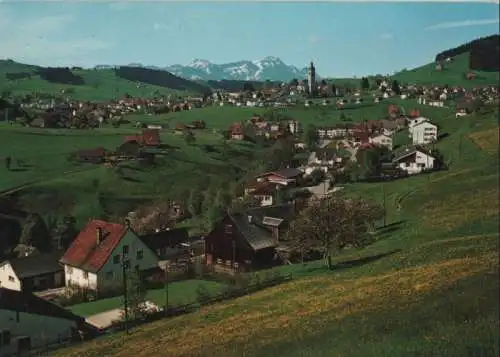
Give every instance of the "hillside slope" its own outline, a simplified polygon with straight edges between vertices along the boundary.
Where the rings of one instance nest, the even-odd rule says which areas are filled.
[[[316,357],[469,356],[493,357],[499,354],[498,294],[499,290],[498,233],[498,108],[491,107],[478,114],[456,120],[451,112],[433,120],[449,135],[435,144],[445,157],[450,170],[386,183],[355,184],[346,187],[347,191],[358,195],[369,196],[381,202],[385,192],[389,225],[379,233],[378,241],[365,249],[348,251],[338,257],[337,262],[345,262],[333,271],[326,271],[321,262],[310,263],[306,266],[285,266],[278,270],[295,274],[294,281],[253,295],[203,309],[197,313],[161,321],[140,327],[128,336],[119,334],[56,352],[54,356],[126,356],[142,357],[165,356],[187,357],[194,356]]]
[[[57,95],[64,93],[65,96],[86,100],[103,100],[117,98],[127,93],[133,96],[142,97],[149,97],[160,94],[165,95],[171,94],[175,95],[202,94],[210,89],[207,86],[180,78],[168,72],[155,70],[130,67],[121,67],[117,69],[94,69],[90,70],[78,68],[46,68],[18,63],[10,60],[0,60],[0,92],[7,91],[20,95],[36,92]]]
[[[410,70],[401,71],[390,77],[402,83],[425,85],[438,85],[461,86],[468,88],[480,86],[494,85],[498,85],[499,79],[499,72],[472,71],[475,75],[475,79],[467,80],[466,76],[469,71],[469,53],[463,53],[452,58],[451,63],[445,63],[443,70],[437,70],[435,62]]]

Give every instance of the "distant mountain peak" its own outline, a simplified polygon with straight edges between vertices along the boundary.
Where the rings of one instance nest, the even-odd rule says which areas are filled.
[[[307,77],[307,67],[300,69],[292,65],[285,64],[279,57],[273,56],[268,56],[257,60],[244,60],[228,63],[220,64],[216,64],[205,59],[195,59],[187,65],[172,65],[164,69],[180,77],[188,79],[217,80],[246,80],[261,81],[265,80],[278,81],[288,81],[295,78],[302,79]]]

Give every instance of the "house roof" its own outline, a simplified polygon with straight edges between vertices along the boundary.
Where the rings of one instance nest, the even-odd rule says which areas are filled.
[[[149,234],[143,235],[139,237],[151,250],[155,251],[158,249],[166,247],[172,247],[180,243],[189,241],[189,237],[187,229],[183,228],[174,228],[176,229],[165,230],[160,232]]]
[[[299,170],[295,168],[287,168],[279,170],[270,172],[269,172],[263,175],[273,175],[281,177],[286,179],[290,179],[295,178],[302,175],[302,171]]]
[[[144,129],[142,132],[142,136],[144,144],[147,145],[158,145],[160,142],[160,134],[158,129]]]
[[[272,195],[275,191],[276,193],[276,189],[279,184],[274,183],[270,182],[259,182],[254,186],[254,190],[250,193],[248,194],[253,195]]]
[[[0,288],[0,310],[6,310],[22,312],[30,314],[47,316],[65,319],[74,321],[78,324],[83,325],[85,321],[83,317],[78,316],[63,308],[57,305],[43,299],[33,294],[4,288]]]
[[[101,220],[91,220],[86,226],[78,235],[60,260],[61,263],[94,273],[99,271],[108,260],[113,251],[126,233],[127,229],[124,225],[106,222]],[[97,243],[97,232],[99,228],[102,229],[103,237],[99,245]]]
[[[265,216],[262,221],[262,224],[266,226],[275,227],[279,227],[284,221],[284,219],[279,218],[269,217]]]
[[[249,222],[249,220],[247,216],[243,214],[232,213],[228,213],[229,218],[242,237],[254,251],[275,247],[277,243],[273,236],[272,236],[271,232],[255,224]]]
[[[28,278],[57,272],[63,270],[63,268],[58,261],[62,255],[61,251],[56,253],[48,254],[35,254],[25,257],[13,259],[4,262],[1,264],[10,264],[16,275],[20,279]]]
[[[281,219],[284,221],[288,221],[292,219],[295,215],[295,211],[294,204],[287,203],[285,204],[274,205],[259,207],[251,208],[246,210],[246,214],[252,216],[252,221],[258,224],[263,224],[265,217]]]
[[[407,157],[415,154],[418,152],[428,156],[433,157],[431,154],[425,152],[425,151],[417,149],[415,149],[405,152],[403,152],[396,156],[392,161],[395,162]]]

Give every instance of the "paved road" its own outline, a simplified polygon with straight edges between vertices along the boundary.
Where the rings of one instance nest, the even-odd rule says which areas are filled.
[[[121,319],[123,309],[119,308],[110,310],[97,314],[86,317],[86,322],[100,329],[106,328],[112,325],[116,321]],[[160,311],[160,307],[154,303],[150,301],[146,301],[146,309],[150,311]]]

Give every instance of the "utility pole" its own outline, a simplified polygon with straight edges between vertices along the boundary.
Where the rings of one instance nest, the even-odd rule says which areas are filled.
[[[129,333],[128,320],[128,298],[127,277],[127,271],[129,267],[129,262],[127,258],[127,253],[125,250],[125,245],[122,250],[122,272],[123,278],[124,300],[124,304],[125,330],[127,335]]]
[[[384,211],[383,222],[384,227],[386,226],[387,220],[387,205],[386,192],[384,184],[382,182],[382,186],[383,202],[383,207]]]
[[[236,243],[234,239],[234,237],[232,237],[232,256],[233,268],[234,272],[236,270],[235,268],[235,264],[236,248]]]
[[[165,314],[167,317],[168,312],[169,302],[169,298],[168,279],[168,273],[169,265],[170,264],[166,263],[165,268],[165,278],[164,276],[165,282],[165,306],[164,311],[165,309]]]

